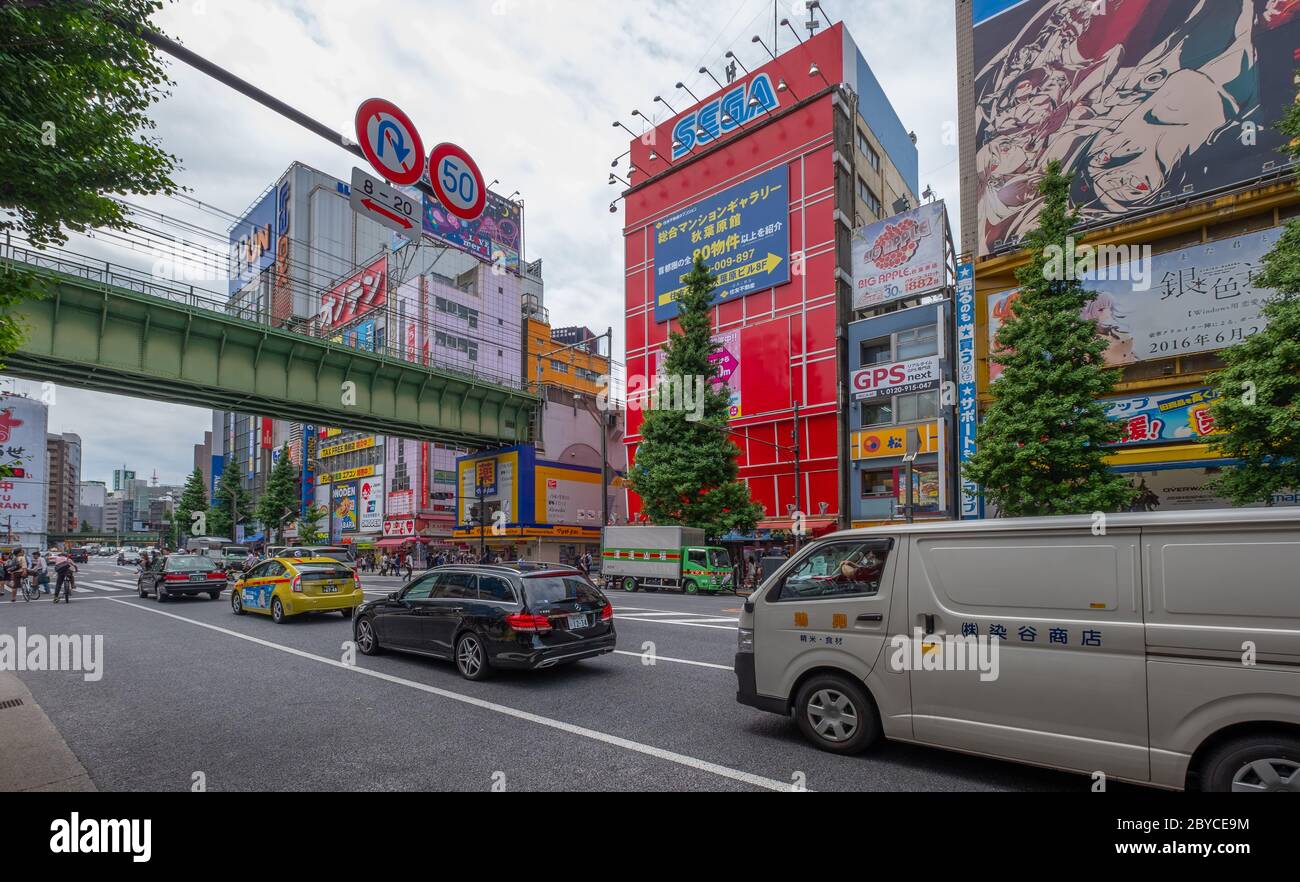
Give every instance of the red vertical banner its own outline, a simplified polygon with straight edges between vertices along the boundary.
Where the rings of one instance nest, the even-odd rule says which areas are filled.
[[[261,448],[268,450],[272,449],[274,444],[273,431],[273,422],[272,418],[262,418],[261,425]]]
[[[420,499],[418,511],[424,511],[429,509],[430,491],[430,442],[421,442],[420,469],[419,481],[420,493]]]

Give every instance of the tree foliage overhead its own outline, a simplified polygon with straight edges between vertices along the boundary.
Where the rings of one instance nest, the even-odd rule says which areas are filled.
[[[731,531],[750,532],[765,511],[751,500],[748,486],[737,479],[739,450],[727,432],[729,417],[729,394],[725,385],[717,384],[720,368],[710,357],[718,350],[711,338],[711,301],[716,282],[702,258],[697,256],[692,272],[685,277],[686,289],[678,303],[680,330],[670,332],[660,374],[695,390],[697,377],[703,380],[702,408],[697,412],[668,406],[665,397],[645,412],[634,467],[629,471],[633,490],[641,497],[646,515],[654,524],[674,524],[704,529],[708,536],[717,538]]]
[[[248,492],[243,488],[237,468],[232,462],[223,472],[218,482],[208,513],[209,536],[235,538],[235,525],[248,522],[252,514],[252,507]]]
[[[307,509],[304,517],[299,519],[297,528],[298,540],[304,545],[310,546],[324,543],[329,541],[328,528],[322,529],[320,521],[328,519],[330,513],[329,509],[323,506],[312,504]]]
[[[3,2],[0,11],[0,235],[13,232],[38,247],[66,242],[68,230],[83,232],[97,227],[124,229],[131,227],[126,208],[113,196],[176,192],[172,176],[178,161],[148,133],[155,125],[146,112],[171,86],[156,50],[129,30],[133,25],[144,26],[162,5],[158,0],[52,0],[45,2]],[[0,362],[23,343],[24,330],[15,312],[23,300],[42,294],[43,285],[34,272],[18,267],[0,268]]]
[[[1058,270],[1061,255],[1075,247],[1070,234],[1078,220],[1068,207],[1070,179],[1061,173],[1060,162],[1053,161],[1039,187],[1046,199],[1037,229],[1025,238],[1031,261],[1016,272],[1021,291],[1012,308],[1013,315],[999,328],[993,360],[1005,368],[990,390],[994,400],[979,430],[980,447],[969,463],[968,472],[1005,516],[1017,517],[1116,511],[1127,508],[1136,494],[1126,478],[1107,469],[1104,444],[1121,440],[1122,427],[1107,418],[1101,397],[1113,391],[1119,372],[1104,368],[1105,341],[1098,336],[1097,321],[1081,318],[1084,309],[1096,296]]]
[[[208,507],[207,495],[202,473],[199,469],[195,468],[188,478],[184,486],[179,500],[175,509],[176,520],[181,531],[188,535],[207,535],[206,532],[201,534],[195,534],[192,529],[194,512],[206,512]]]
[[[1209,377],[1210,386],[1220,395],[1211,407],[1217,430],[1224,433],[1211,438],[1212,447],[1219,455],[1240,461],[1238,467],[1227,469],[1212,483],[1216,491],[1236,504],[1273,503],[1276,493],[1300,488],[1300,220],[1290,220],[1264,262],[1264,270],[1255,280],[1255,286],[1275,292],[1262,311],[1268,325],[1258,334],[1220,353],[1227,366]],[[1290,105],[1277,127],[1290,138],[1283,152],[1300,160],[1300,102]]]

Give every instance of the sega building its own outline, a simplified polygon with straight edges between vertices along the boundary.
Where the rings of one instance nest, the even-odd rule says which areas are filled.
[[[740,475],[766,514],[759,530],[789,530],[797,503],[815,533],[850,521],[847,326],[852,318],[852,231],[916,203],[918,151],[844,25],[835,24],[646,132],[631,143],[632,185],[624,195],[626,345],[629,400],[626,444],[633,465],[643,416],[635,403],[655,373],[677,312],[676,302],[695,254],[702,254],[718,279],[713,316],[722,379],[731,393],[731,430],[739,451]],[[797,470],[793,450],[796,405],[799,458]],[[629,498],[629,517],[637,519],[641,503]]]

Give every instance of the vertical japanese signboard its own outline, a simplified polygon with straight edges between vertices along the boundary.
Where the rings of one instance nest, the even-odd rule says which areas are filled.
[[[956,350],[958,421],[958,453],[960,496],[960,519],[979,519],[983,517],[983,504],[980,487],[966,476],[966,465],[977,450],[976,436],[978,415],[975,368],[975,296],[973,263],[963,261],[957,268],[956,301]]]

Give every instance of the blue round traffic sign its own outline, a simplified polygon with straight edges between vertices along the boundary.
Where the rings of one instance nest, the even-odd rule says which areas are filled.
[[[358,143],[367,159],[380,175],[400,186],[409,186],[418,182],[424,171],[424,153],[422,140],[409,117],[393,103],[383,99],[373,98],[362,103],[356,113],[355,126]]]
[[[474,161],[465,150],[454,144],[444,143],[434,148],[429,157],[429,172],[430,182],[440,202],[452,214],[464,220],[474,220],[480,217],[485,209],[487,190],[482,174]]]

